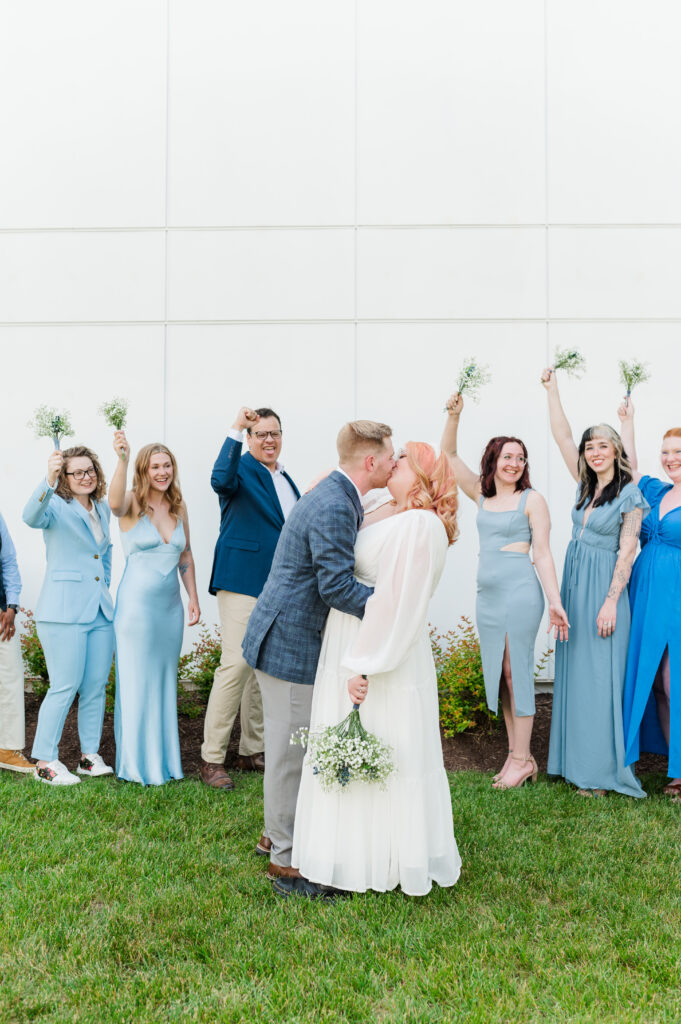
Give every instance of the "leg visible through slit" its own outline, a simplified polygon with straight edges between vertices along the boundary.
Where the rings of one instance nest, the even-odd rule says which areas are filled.
[[[670,673],[669,650],[666,647],[657,671],[653,685],[653,691],[656,702],[658,718],[663,735],[668,747],[670,739]],[[674,778],[671,783],[681,783],[681,779]]]
[[[513,777],[523,775],[523,763],[530,757],[530,746],[534,720],[534,716],[516,716],[515,707],[508,636],[506,637],[500,682],[500,693],[503,713],[508,737],[509,749],[513,751],[513,760],[509,757],[500,775],[506,783],[513,784]]]

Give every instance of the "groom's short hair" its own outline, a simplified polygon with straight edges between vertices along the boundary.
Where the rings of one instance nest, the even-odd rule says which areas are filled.
[[[347,462],[361,455],[376,453],[382,449],[386,438],[392,436],[392,429],[386,424],[368,420],[359,420],[346,423],[339,432],[337,439],[337,447],[340,463]]]

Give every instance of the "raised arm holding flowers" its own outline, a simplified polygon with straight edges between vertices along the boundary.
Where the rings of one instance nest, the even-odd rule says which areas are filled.
[[[631,468],[625,454],[620,436],[606,423],[587,428],[577,446],[560,399],[554,368],[545,368],[540,377],[547,394],[551,432],[570,473],[578,484],[576,503],[572,511],[573,533],[565,559],[561,597],[572,627],[570,643],[557,649],[548,772],[574,783],[583,795],[601,795],[608,789],[639,798],[645,795],[631,769],[624,764],[621,701],[630,623],[629,606],[626,587],[635,553],[642,516],[649,506],[633,482]]]
[[[459,423],[465,401],[458,391],[446,401],[447,416],[440,447],[447,454],[461,489],[478,507],[477,523],[481,541],[476,612],[488,706],[496,713],[500,696],[510,748],[506,762],[493,781],[496,788],[505,789],[521,786],[528,778],[536,778],[537,766],[529,750],[534,720],[534,646],[544,608],[544,597],[528,553],[532,550],[534,563],[549,603],[550,627],[559,641],[568,641],[569,620],[560,600],[557,578],[549,543],[550,519],[545,498],[531,488],[527,449],[519,438],[508,436],[493,437],[484,449],[479,474],[470,469],[457,451]]]

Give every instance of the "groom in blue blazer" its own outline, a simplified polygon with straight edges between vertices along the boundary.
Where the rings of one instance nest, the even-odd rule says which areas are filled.
[[[287,520],[278,543],[269,577],[252,613],[243,642],[244,659],[255,669],[263,697],[266,759],[264,786],[265,833],[271,844],[268,876],[282,896],[299,889],[306,895],[316,895],[313,884],[302,879],[291,863],[295,810],[304,754],[302,747],[290,743],[291,735],[301,728],[309,726],[313,687],[321,646],[322,632],[330,607],[363,618],[365,603],[374,591],[354,579],[354,550],[357,533],[363,518],[362,495],[387,483],[395,464],[390,428],[384,424],[361,420],[344,425],[338,436],[339,467],[300,500]]]
[[[222,648],[221,663],[215,675],[207,707],[202,748],[201,777],[206,784],[218,789],[232,789],[234,784],[224,768],[224,761],[236,714],[240,710],[241,731],[238,765],[242,770],[264,770],[264,743],[262,700],[257,680],[242,656],[241,645],[249,617],[267,578],[282,526],[300,496],[297,487],[279,460],[282,444],[281,421],[271,408],[252,409],[242,406],[229,432],[213,469],[211,484],[219,498],[221,518],[209,589],[217,597],[221,629]],[[258,845],[263,854],[270,848],[264,836]],[[242,452],[243,430],[247,437],[248,451]]]

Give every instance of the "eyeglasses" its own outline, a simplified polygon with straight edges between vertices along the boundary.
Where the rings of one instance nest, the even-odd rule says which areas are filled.
[[[282,430],[274,430],[270,431],[254,431],[253,436],[259,441],[265,440],[269,435],[273,440],[277,440],[281,438],[282,434]]]
[[[97,479],[97,471],[93,468],[85,470],[78,470],[71,472],[66,472],[66,476],[73,476],[75,481],[82,481],[85,477],[89,477],[93,479]]]

